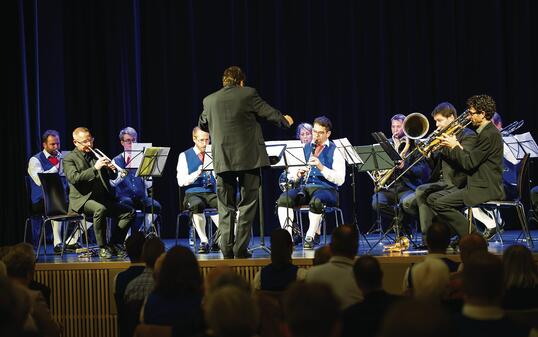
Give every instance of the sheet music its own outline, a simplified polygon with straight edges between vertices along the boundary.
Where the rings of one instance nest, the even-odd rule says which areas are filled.
[[[504,145],[504,158],[511,163],[515,165],[521,160],[526,153],[529,153],[531,158],[535,158],[538,157],[538,146],[530,133],[531,132],[527,132],[523,134],[505,136],[503,137]]]
[[[306,166],[306,161],[303,148],[304,148],[304,144],[301,143],[300,140],[282,140],[278,141],[265,141],[266,146],[281,145],[286,145],[284,156],[275,164],[271,166],[276,167],[285,167],[284,157],[289,167],[296,166]]]
[[[363,162],[347,138],[340,138],[342,139],[337,139],[333,140],[337,147],[340,152],[348,164],[362,164]]]
[[[131,148],[131,150],[124,151],[123,155],[126,163],[126,168],[129,169],[134,169],[139,167],[142,160],[143,156],[144,149],[152,147],[152,143],[132,143]],[[127,158],[130,157],[130,160],[127,164]]]
[[[206,145],[204,160],[202,167],[202,170],[205,171],[212,171],[214,170],[213,163],[213,159],[212,148],[211,144]]]

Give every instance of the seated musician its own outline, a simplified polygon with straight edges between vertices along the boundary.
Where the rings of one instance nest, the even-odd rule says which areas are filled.
[[[200,239],[200,243],[198,253],[204,254],[210,251],[209,240],[206,234],[206,219],[203,212],[207,208],[217,208],[216,183],[215,178],[212,173],[202,170],[203,166],[206,148],[210,141],[209,133],[205,132],[198,127],[195,127],[192,132],[194,146],[183,152],[179,155],[177,167],[177,179],[179,187],[185,187],[184,206],[192,212],[192,220],[196,231]],[[219,227],[218,214],[211,217],[216,226]]]
[[[120,167],[127,170],[128,173],[122,179],[112,182],[115,188],[117,198],[119,202],[136,210],[142,210],[145,214],[144,222],[146,231],[150,228],[155,219],[154,214],[161,214],[161,206],[159,202],[148,196],[147,190],[152,187],[152,181],[145,180],[140,177],[136,177],[136,168],[127,168],[135,155],[142,156],[142,154],[131,152],[132,144],[137,142],[138,135],[135,129],[127,127],[120,131],[119,136],[121,144],[125,151],[113,158],[114,162]]]
[[[277,202],[278,208],[278,215],[281,227],[286,229],[291,233],[291,228],[294,216],[293,207],[305,204],[309,204],[309,228],[306,234],[304,248],[311,249],[315,246],[314,238],[321,224],[324,206],[338,206],[338,195],[337,188],[345,182],[345,162],[343,156],[337,149],[335,144],[329,140],[332,128],[332,123],[326,116],[320,116],[315,119],[313,125],[313,142],[305,144],[304,153],[309,166],[291,169],[288,178],[296,180],[305,179],[304,186],[290,190],[286,193],[281,194]]]
[[[466,149],[457,139],[455,135],[443,135],[441,145],[447,147],[447,154],[450,159],[455,161],[465,170],[469,172],[466,187],[456,189],[440,197],[430,204],[441,219],[452,227],[459,237],[467,233],[469,225],[466,216],[462,214],[461,209],[466,206],[471,207],[490,200],[502,200],[505,195],[502,181],[503,163],[503,142],[501,134],[491,121],[496,109],[495,101],[490,96],[484,95],[475,95],[466,100],[472,124],[476,129],[477,134],[476,145],[471,149]],[[475,230],[473,225],[471,232]]]
[[[427,201],[432,202],[445,194],[460,188],[464,188],[467,182],[467,172],[455,161],[448,157],[446,148],[441,148],[440,150],[430,154],[428,161],[432,168],[432,172],[430,182],[417,187],[415,192],[423,243],[426,243],[426,233],[431,224],[434,215]],[[446,130],[447,127],[456,120],[457,116],[456,110],[452,104],[448,102],[442,102],[435,107],[431,114],[436,124],[437,130]],[[467,127],[457,133],[457,138],[464,148],[470,150],[474,147],[476,140],[476,133]]]
[[[396,224],[394,220],[399,224],[403,219],[404,214],[399,211],[400,206],[405,204],[408,199],[413,201],[415,188],[429,179],[429,169],[425,161],[420,161],[409,170],[401,178],[397,180],[388,188],[382,189],[372,195],[372,207],[375,212],[379,211],[382,228],[386,230],[392,225]],[[417,158],[417,155],[407,156],[413,151],[414,145],[414,141],[406,137],[404,131],[404,121],[406,116],[402,114],[396,114],[391,119],[391,128],[392,136],[389,140],[397,152],[405,159],[393,173],[389,181],[395,179],[403,169]],[[416,212],[414,208],[406,208],[403,210],[412,216],[416,216]]]
[[[308,123],[302,123],[300,124],[299,124],[296,130],[296,139],[300,140],[302,144],[304,144],[311,143],[312,139],[312,125]],[[290,185],[290,181],[288,181],[287,176],[287,172],[284,170],[281,174],[279,178],[279,185],[283,193],[286,189],[285,183],[286,184],[287,182],[289,187]]]
[[[31,189],[30,194],[32,205],[32,212],[43,214],[44,210],[43,194],[39,178],[38,173],[58,173],[61,177],[66,193],[68,190],[68,184],[63,171],[63,158],[60,149],[60,137],[58,131],[54,130],[48,130],[43,133],[42,140],[43,151],[36,154],[29,159],[28,166],[28,173],[31,178]],[[51,221],[53,234],[54,250],[54,254],[60,254],[62,250],[61,222],[57,221]],[[69,238],[65,248],[68,250],[73,250],[80,247],[77,242],[80,233],[76,230],[73,237]],[[39,235],[33,231],[33,238],[36,239]]]
[[[93,152],[93,145],[94,139],[88,129],[84,127],[78,127],[73,132],[73,142],[76,148],[64,158],[64,169],[69,185],[69,208],[77,213],[83,213],[89,216],[93,217],[96,240],[99,247],[99,256],[105,260],[118,255],[118,251],[122,246],[127,232],[135,218],[135,211],[128,206],[118,203],[109,181],[116,179],[119,174],[118,170],[107,157],[102,156],[98,159]],[[114,228],[109,244],[106,233],[107,217],[116,218],[118,222],[118,226]]]

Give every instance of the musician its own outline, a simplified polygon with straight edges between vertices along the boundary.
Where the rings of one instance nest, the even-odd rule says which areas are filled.
[[[266,151],[261,127],[259,120],[264,119],[282,128],[289,128],[294,121],[290,116],[284,115],[261,99],[255,89],[244,85],[245,75],[239,67],[232,66],[225,69],[222,79],[223,88],[204,98],[203,103],[204,109],[199,119],[199,125],[205,132],[209,131],[214,140],[213,147],[213,160],[215,172],[217,176],[217,191],[220,226],[219,230],[221,234],[219,244],[225,258],[244,258],[252,256],[247,249],[251,233],[250,229],[258,208],[259,187],[261,182],[260,168],[270,165],[269,158]],[[233,233],[233,220],[237,210],[240,214],[236,227],[237,235]],[[241,197],[236,206],[236,191],[239,187]]]
[[[441,148],[440,150],[432,154],[428,160],[432,168],[432,172],[429,183],[418,186],[415,192],[423,243],[426,243],[426,233],[432,222],[433,213],[427,201],[433,202],[438,198],[455,190],[465,187],[469,173],[460,166],[457,161],[448,157],[447,148]],[[436,123],[437,130],[446,129],[457,117],[456,110],[452,104],[448,102],[442,102],[435,107],[431,114]],[[456,138],[462,145],[464,149],[470,150],[474,147],[476,140],[476,133],[469,128],[465,128],[457,134]]]
[[[299,124],[296,130],[296,139],[300,140],[302,144],[311,143],[312,139],[312,125],[308,123],[303,123]],[[286,190],[285,184],[288,183],[286,170],[285,172],[285,169],[281,174],[279,178],[279,184],[282,191]]]
[[[60,149],[60,137],[58,131],[54,130],[46,130],[42,136],[42,142],[43,150],[30,158],[28,164],[28,173],[31,178],[31,188],[30,195],[32,204],[31,207],[33,212],[40,214],[44,213],[44,207],[43,194],[39,178],[38,173],[59,173],[66,192],[68,189],[68,185],[63,168],[63,158]],[[55,254],[60,254],[62,250],[61,221],[51,221],[53,233],[54,251]],[[79,233],[77,230],[68,241],[65,248],[69,250],[80,248],[78,242]],[[36,234],[33,238],[37,238]]]
[[[332,124],[329,118],[321,116],[315,119],[313,125],[313,143],[304,144],[304,153],[309,166],[300,168],[291,168],[288,178],[297,180],[308,176],[308,180],[304,183],[304,187],[296,188],[282,194],[277,201],[278,209],[278,215],[281,227],[291,231],[288,221],[293,221],[293,207],[303,204],[309,204],[309,228],[305,236],[304,248],[309,249],[314,248],[314,237],[320,226],[324,206],[338,206],[338,195],[337,188],[345,182],[345,162],[343,156],[337,149],[335,144],[329,140],[332,129]]]
[[[387,228],[394,218],[400,205],[412,203],[409,201],[414,199],[414,191],[416,187],[427,181],[429,177],[429,168],[425,162],[421,161],[412,168],[400,179],[395,182],[390,188],[381,190],[372,196],[372,207],[375,212],[379,209],[383,228]],[[389,141],[400,155],[406,156],[413,149],[414,145],[413,140],[407,139],[404,132],[404,125],[405,115],[401,114],[396,114],[391,119],[391,128],[392,136]],[[396,178],[401,170],[414,161],[417,157],[413,155],[402,162],[391,178]],[[413,216],[416,216],[416,210],[410,207],[403,210]],[[403,219],[403,213],[399,213],[399,222]]]
[[[137,142],[138,135],[135,129],[131,127],[126,127],[120,131],[119,136],[120,142],[125,151],[117,155],[113,160],[121,168],[127,170],[127,175],[118,180],[111,182],[115,189],[116,197],[120,203],[136,210],[140,210],[145,213],[145,222],[146,230],[150,229],[155,217],[150,213],[161,214],[161,206],[159,202],[148,196],[147,190],[152,187],[152,182],[135,176],[137,168],[127,168],[132,159],[137,155],[141,157],[142,153],[131,153],[132,144]]]
[[[466,149],[457,139],[455,135],[441,135],[441,145],[449,148],[447,152],[450,159],[455,161],[465,170],[469,172],[466,187],[456,189],[434,201],[431,205],[440,218],[450,225],[460,237],[468,232],[468,220],[459,210],[465,206],[473,206],[491,200],[502,200],[505,194],[502,183],[503,159],[503,142],[500,132],[491,121],[496,109],[495,101],[490,96],[484,95],[474,95],[467,100],[467,105],[472,123],[477,129],[476,145],[471,149]]]
[[[200,243],[198,253],[204,254],[209,252],[210,248],[208,238],[206,234],[206,219],[203,212],[205,208],[217,208],[216,182],[212,172],[203,171],[203,166],[206,148],[210,141],[209,133],[202,130],[197,125],[192,132],[192,138],[195,145],[179,155],[177,167],[177,179],[179,187],[185,187],[184,206],[192,212],[192,219],[194,227],[200,239]],[[219,226],[218,214],[211,217],[216,226]]]
[[[117,201],[109,181],[116,179],[118,175],[118,171],[108,158],[104,157],[97,158],[92,152],[94,140],[89,130],[84,127],[78,127],[73,132],[73,142],[76,148],[64,158],[64,169],[70,187],[69,198],[70,209],[77,213],[82,213],[93,218],[96,238],[99,249],[99,256],[104,259],[108,259],[118,254],[117,250],[123,243],[125,236],[135,217],[135,210]],[[117,218],[118,226],[113,231],[110,243],[107,243],[106,234],[107,217]]]

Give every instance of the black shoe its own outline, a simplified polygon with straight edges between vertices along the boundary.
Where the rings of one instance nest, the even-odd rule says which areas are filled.
[[[495,227],[490,229],[488,228],[486,228],[482,234],[485,240],[488,241],[494,237],[497,233],[497,228]]]
[[[62,249],[63,245],[61,243],[55,246],[54,247],[54,254],[56,255],[60,255],[62,253]]]
[[[200,243],[198,250],[198,253],[201,254],[205,254],[209,253],[209,244],[207,243]]]
[[[76,250],[82,248],[80,244],[77,242],[73,243],[75,244],[69,244],[65,245],[65,251],[68,252],[76,252]]]
[[[305,239],[304,245],[303,248],[306,249],[313,249],[314,247],[314,239],[311,237],[307,236]]]
[[[245,252],[239,253],[236,255],[235,256],[236,259],[245,259],[253,257],[251,256],[253,255],[249,252],[247,251]]]
[[[110,252],[112,256],[118,256],[118,251],[116,245],[112,244],[109,244],[107,247],[108,251]]]
[[[313,240],[314,244],[315,245],[319,245],[321,240],[321,239],[320,235],[316,233]]]
[[[458,252],[459,250],[459,238],[455,240],[450,243],[449,248],[450,248],[454,251],[452,252]]]
[[[213,242],[213,243],[210,248],[211,253],[212,252],[216,252],[220,251],[220,248],[217,242]]]
[[[100,248],[99,249],[99,257],[102,259],[110,259],[114,256],[113,255],[111,251],[110,247],[102,247]]]

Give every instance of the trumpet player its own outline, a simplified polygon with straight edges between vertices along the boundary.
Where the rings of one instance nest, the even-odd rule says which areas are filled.
[[[441,135],[441,145],[447,148],[448,156],[469,173],[466,186],[452,191],[434,201],[432,205],[433,210],[455,230],[459,237],[467,233],[468,229],[468,219],[459,211],[462,207],[467,206],[471,207],[490,200],[502,200],[505,196],[502,179],[503,165],[503,142],[501,134],[491,121],[496,109],[495,101],[490,96],[484,95],[476,95],[469,98],[466,103],[470,114],[470,119],[478,134],[475,146],[471,149],[466,149],[454,135]]]
[[[291,233],[291,226],[288,222],[293,222],[293,206],[309,203],[309,227],[305,237],[304,249],[313,249],[315,244],[314,239],[322,220],[323,206],[338,206],[338,195],[337,188],[345,182],[345,162],[341,153],[336,149],[336,145],[329,140],[332,129],[332,124],[328,117],[320,116],[314,120],[312,132],[313,142],[304,145],[304,153],[309,166],[291,170],[288,177],[295,180],[306,179],[303,187],[290,190],[281,194],[277,202],[278,208],[278,215],[281,227],[286,229]]]
[[[159,202],[148,196],[147,190],[152,187],[152,182],[135,176],[136,169],[132,168],[127,168],[129,163],[132,161],[135,155],[141,156],[141,154],[132,153],[132,144],[137,142],[138,135],[135,129],[131,127],[126,127],[119,132],[119,139],[124,151],[115,157],[113,159],[117,166],[125,170],[127,174],[120,179],[112,182],[112,184],[115,188],[116,197],[120,203],[136,210],[142,210],[145,214],[145,220],[144,222],[147,231],[155,220],[153,214],[160,214],[161,210],[161,206]]]
[[[75,149],[64,158],[64,170],[70,187],[69,196],[69,203],[70,209],[77,213],[82,213],[93,218],[96,239],[99,247],[99,256],[103,259],[109,259],[113,256],[118,255],[118,251],[121,247],[128,229],[134,220],[135,214],[133,209],[125,205],[118,203],[110,185],[110,180],[116,179],[119,171],[108,157],[101,155],[97,159],[93,147],[94,140],[89,130],[84,127],[78,127],[72,132]],[[118,220],[118,226],[113,229],[111,240],[107,244],[106,235],[107,216]]]
[[[423,184],[429,178],[429,167],[422,161],[417,164],[398,180],[388,189],[383,189],[373,194],[372,199],[372,208],[375,212],[379,211],[381,222],[383,229],[387,229],[390,223],[396,219],[399,224],[403,219],[403,213],[399,212],[400,206],[409,204],[410,200],[414,200],[414,191],[418,185]],[[402,114],[396,114],[391,119],[391,130],[392,136],[390,141],[394,148],[402,157],[406,157],[407,153],[412,150],[411,145],[412,140],[407,138],[404,131],[404,121],[406,116]],[[402,162],[397,169],[404,169],[406,162],[411,162],[415,158],[408,158]],[[404,208],[405,212],[415,217],[415,209],[411,208]],[[397,176],[396,172],[393,177]]]
[[[428,162],[432,168],[432,172],[429,183],[418,186],[415,191],[416,197],[416,205],[419,215],[419,220],[422,233],[422,242],[425,243],[427,230],[431,225],[434,215],[429,204],[433,204],[438,198],[455,190],[466,186],[468,172],[460,166],[458,162],[448,156],[448,149],[442,149],[429,155]],[[431,114],[435,122],[437,130],[442,130],[447,128],[456,119],[457,115],[456,110],[452,104],[448,102],[442,102],[435,107]],[[456,138],[465,150],[472,150],[476,141],[476,133],[469,128],[465,128],[458,133]]]
[[[177,181],[179,186],[185,188],[184,200],[183,201],[184,207],[192,212],[192,219],[194,227],[200,239],[200,243],[198,253],[203,254],[210,252],[209,240],[206,234],[206,219],[204,215],[204,209],[209,208],[217,208],[216,182],[212,172],[204,171],[203,166],[207,146],[210,142],[210,135],[197,126],[192,130],[192,138],[195,145],[179,155],[177,167]],[[216,226],[219,226],[218,214],[211,217]]]

